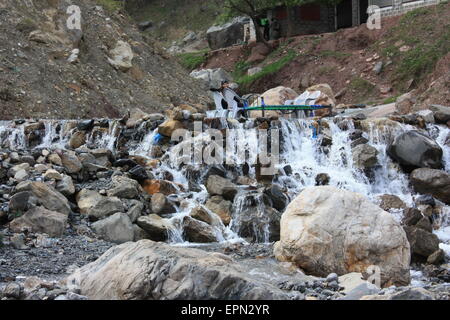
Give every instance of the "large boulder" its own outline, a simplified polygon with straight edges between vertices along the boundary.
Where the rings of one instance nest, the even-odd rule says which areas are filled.
[[[134,243],[127,243],[111,248],[96,261],[79,269],[67,279],[68,285],[74,285],[79,287],[82,294],[94,300],[240,300],[268,300],[289,299],[291,295],[258,276],[249,274],[248,269],[239,265],[223,254],[211,253],[197,249],[171,246],[163,243],[158,243],[148,240],[144,240]]]
[[[102,220],[96,222],[92,224],[92,227],[97,234],[104,239],[116,243],[122,243],[134,240],[134,231],[132,223],[128,215],[124,213],[117,213],[113,215]]]
[[[190,73],[190,77],[200,80],[204,82],[208,88],[213,89],[219,89],[224,81],[228,82],[232,82],[233,78],[222,68],[217,68],[215,69],[208,69],[196,70]]]
[[[261,96],[261,98],[264,99],[265,105],[284,105],[287,100],[293,100],[299,96],[293,89],[287,87],[279,86],[280,87],[273,88],[265,92]],[[265,117],[278,117],[280,112],[274,111],[265,111]],[[262,111],[250,111],[250,117],[253,118],[262,117]],[[258,99],[258,102],[254,102],[253,106],[254,105],[260,104],[262,99]]]
[[[134,54],[130,45],[126,42],[119,40],[116,45],[109,53],[108,62],[115,68],[122,71],[127,71],[133,67],[132,63],[133,57],[134,59]]]
[[[364,274],[369,266],[375,265],[381,268],[381,281],[383,286],[409,284],[410,247],[405,232],[392,215],[378,207],[361,195],[329,186],[308,187],[288,206],[281,220],[281,240],[275,244],[274,253],[279,260],[293,262],[305,271],[314,275],[325,276],[333,272],[342,275],[352,272],[359,272]]]
[[[237,17],[230,22],[226,24],[218,26],[213,26],[207,30],[207,38],[209,46],[212,50],[215,50],[232,46],[236,44],[242,43],[244,39],[245,30],[245,26],[251,22],[250,18],[246,17]]]
[[[378,150],[372,146],[365,144],[361,144],[352,149],[353,159],[354,166],[361,169],[371,168],[377,165],[378,159],[377,161]]]
[[[68,200],[61,193],[57,191],[52,187],[40,182],[23,182],[16,187],[16,191],[19,192],[27,191],[31,193],[33,197],[37,199],[38,203],[50,211],[55,211],[68,216],[71,210]]]
[[[68,218],[67,215],[57,212],[48,210],[42,207],[33,207],[20,217],[15,219],[10,223],[10,227],[12,231],[18,233],[22,232],[26,230],[36,233],[44,233],[52,237],[61,237],[65,230]]]
[[[163,135],[163,136],[171,138],[173,133],[177,130],[179,129],[183,129],[184,128],[183,123],[177,120],[167,120],[158,127],[158,130],[159,134]]]
[[[429,168],[440,169],[442,166],[442,160],[443,152],[440,146],[432,139],[426,135],[416,130],[411,130],[398,135],[388,147],[387,152],[391,157],[402,165],[413,168]]]
[[[433,169],[424,168],[420,168],[413,171],[410,176],[410,180],[413,187],[415,191],[424,194],[431,195],[447,204],[450,204],[450,175],[444,171]]]

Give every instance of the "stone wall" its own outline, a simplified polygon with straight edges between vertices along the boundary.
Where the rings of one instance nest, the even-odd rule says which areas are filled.
[[[432,5],[438,4],[442,0],[420,0],[416,1],[412,0],[369,0],[369,5],[378,5],[381,9],[381,17],[384,17],[400,15],[417,8]]]

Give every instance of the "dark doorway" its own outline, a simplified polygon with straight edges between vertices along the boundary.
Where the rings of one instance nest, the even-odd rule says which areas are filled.
[[[352,22],[352,0],[344,0],[337,5],[337,27],[338,29],[352,27],[353,23]]]
[[[368,0],[360,0],[359,4],[360,6],[360,24],[362,24],[366,23],[368,19],[368,15],[367,11],[368,7]]]

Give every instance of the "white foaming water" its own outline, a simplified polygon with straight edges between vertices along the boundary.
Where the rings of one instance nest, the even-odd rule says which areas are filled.
[[[22,126],[17,127],[12,125],[10,122],[4,122],[0,124],[0,147],[3,148],[12,150],[16,151],[18,150],[22,150],[27,148],[27,144],[25,134],[24,127]]]

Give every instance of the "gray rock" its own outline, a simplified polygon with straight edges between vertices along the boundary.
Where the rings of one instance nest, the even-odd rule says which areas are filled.
[[[445,254],[444,250],[440,249],[428,256],[427,261],[428,264],[439,265],[445,262]]]
[[[67,222],[67,215],[57,212],[48,210],[42,207],[33,207],[22,216],[13,220],[10,224],[10,228],[15,232],[21,232],[24,230],[29,230],[36,233],[45,233],[52,237],[61,237],[65,230]]]
[[[406,233],[408,240],[410,244],[413,260],[426,260],[430,255],[439,250],[439,241],[438,237],[434,234],[417,227],[413,226],[405,226],[404,229]]]
[[[14,234],[11,238],[10,242],[13,247],[18,250],[25,250],[29,249],[27,245],[26,247],[25,240],[25,235],[23,234]]]
[[[361,144],[352,149],[352,151],[354,164],[356,167],[361,169],[370,168],[374,167],[377,163],[378,159],[377,160],[378,151],[377,149],[369,145],[365,144]]]
[[[221,220],[224,225],[229,225],[230,221],[231,223],[231,218],[232,202],[226,200],[221,196],[214,196],[209,199],[205,205],[208,209],[217,215]],[[206,219],[198,219],[203,221]],[[192,216],[195,218],[193,214]],[[204,221],[207,222],[208,224],[208,221]]]
[[[359,285],[353,289],[344,297],[339,300],[358,300],[364,296],[376,294],[381,290],[376,286],[368,282]]]
[[[443,152],[441,148],[433,139],[418,131],[412,130],[398,135],[388,147],[386,152],[395,160],[405,166],[415,168],[429,168],[438,169],[442,168],[442,160]]]
[[[76,190],[71,177],[69,176],[65,175],[61,178],[63,179],[56,184],[56,189],[62,194],[67,197],[69,197],[75,194]]]
[[[395,294],[390,297],[390,300],[434,300],[432,293],[427,290],[423,288],[410,288],[406,290]]]
[[[206,185],[208,192],[212,195],[217,195],[224,196],[224,194],[228,191],[232,190],[236,191],[237,189],[236,185],[227,179],[224,178],[216,175],[212,175],[208,177],[208,179]]]
[[[246,24],[250,23],[250,19],[247,17],[237,17],[232,21],[226,24],[219,26],[213,26],[207,30],[207,38],[209,46],[212,50],[215,50],[228,47],[242,42],[244,38],[244,29]]]
[[[116,197],[128,199],[132,199],[136,198],[139,194],[139,184],[136,180],[130,179],[126,177],[120,176],[116,176],[112,179],[115,186],[114,188],[108,191],[108,196],[111,197]]]
[[[164,194],[160,193],[157,193],[152,196],[151,201],[151,208],[153,213],[158,214],[167,214],[176,212],[176,210],[173,205],[171,205]]]
[[[247,268],[241,266],[223,254],[206,252],[198,249],[174,247],[163,243],[158,243],[147,240],[143,240],[136,243],[129,243],[114,247],[108,251],[96,261],[81,268],[79,272],[69,276],[68,281],[74,280],[79,284],[82,294],[90,299],[111,300],[211,300],[267,300],[290,299],[290,294],[265,281],[259,277],[250,275]]]
[[[147,216],[142,216],[137,219],[137,225],[147,232],[149,239],[156,241],[165,241],[168,237],[169,232],[172,226],[168,220],[162,218],[154,214]]]
[[[204,222],[194,219],[188,216],[183,219],[184,235],[185,239],[190,242],[199,243],[205,243],[216,242],[218,241],[217,237],[216,232],[213,227]]]
[[[116,243],[122,243],[134,240],[134,231],[129,217],[124,213],[119,212],[111,216],[99,221],[95,222],[92,226],[96,233],[104,239]]]
[[[67,215],[71,212],[70,206],[68,201],[61,193],[57,191],[53,188],[43,183],[39,182],[25,182],[20,184],[16,187],[16,191],[20,192],[25,191],[29,191],[37,200],[39,204],[43,206],[50,211],[55,211]]]
[[[82,170],[83,166],[79,159],[78,158],[75,153],[70,152],[66,152],[61,155],[60,155],[63,167],[64,167],[67,173],[72,174],[80,172]]]
[[[125,212],[125,208],[123,204],[119,198],[115,197],[105,197],[94,205],[88,213],[88,217],[92,219],[101,219],[109,216],[116,213],[121,212]]]
[[[450,175],[444,171],[433,169],[424,168],[420,168],[413,171],[410,176],[410,180],[413,187],[415,191],[427,195],[431,195],[437,199],[447,204],[450,204]]]
[[[132,223],[135,223],[138,218],[142,215],[142,212],[144,208],[144,204],[142,202],[138,201],[133,201],[132,204],[131,208],[127,211],[127,215],[128,215]]]
[[[21,286],[18,283],[14,282],[9,282],[11,283],[7,284],[3,291],[3,296],[8,298],[19,299],[20,299],[21,294],[22,290]]]

